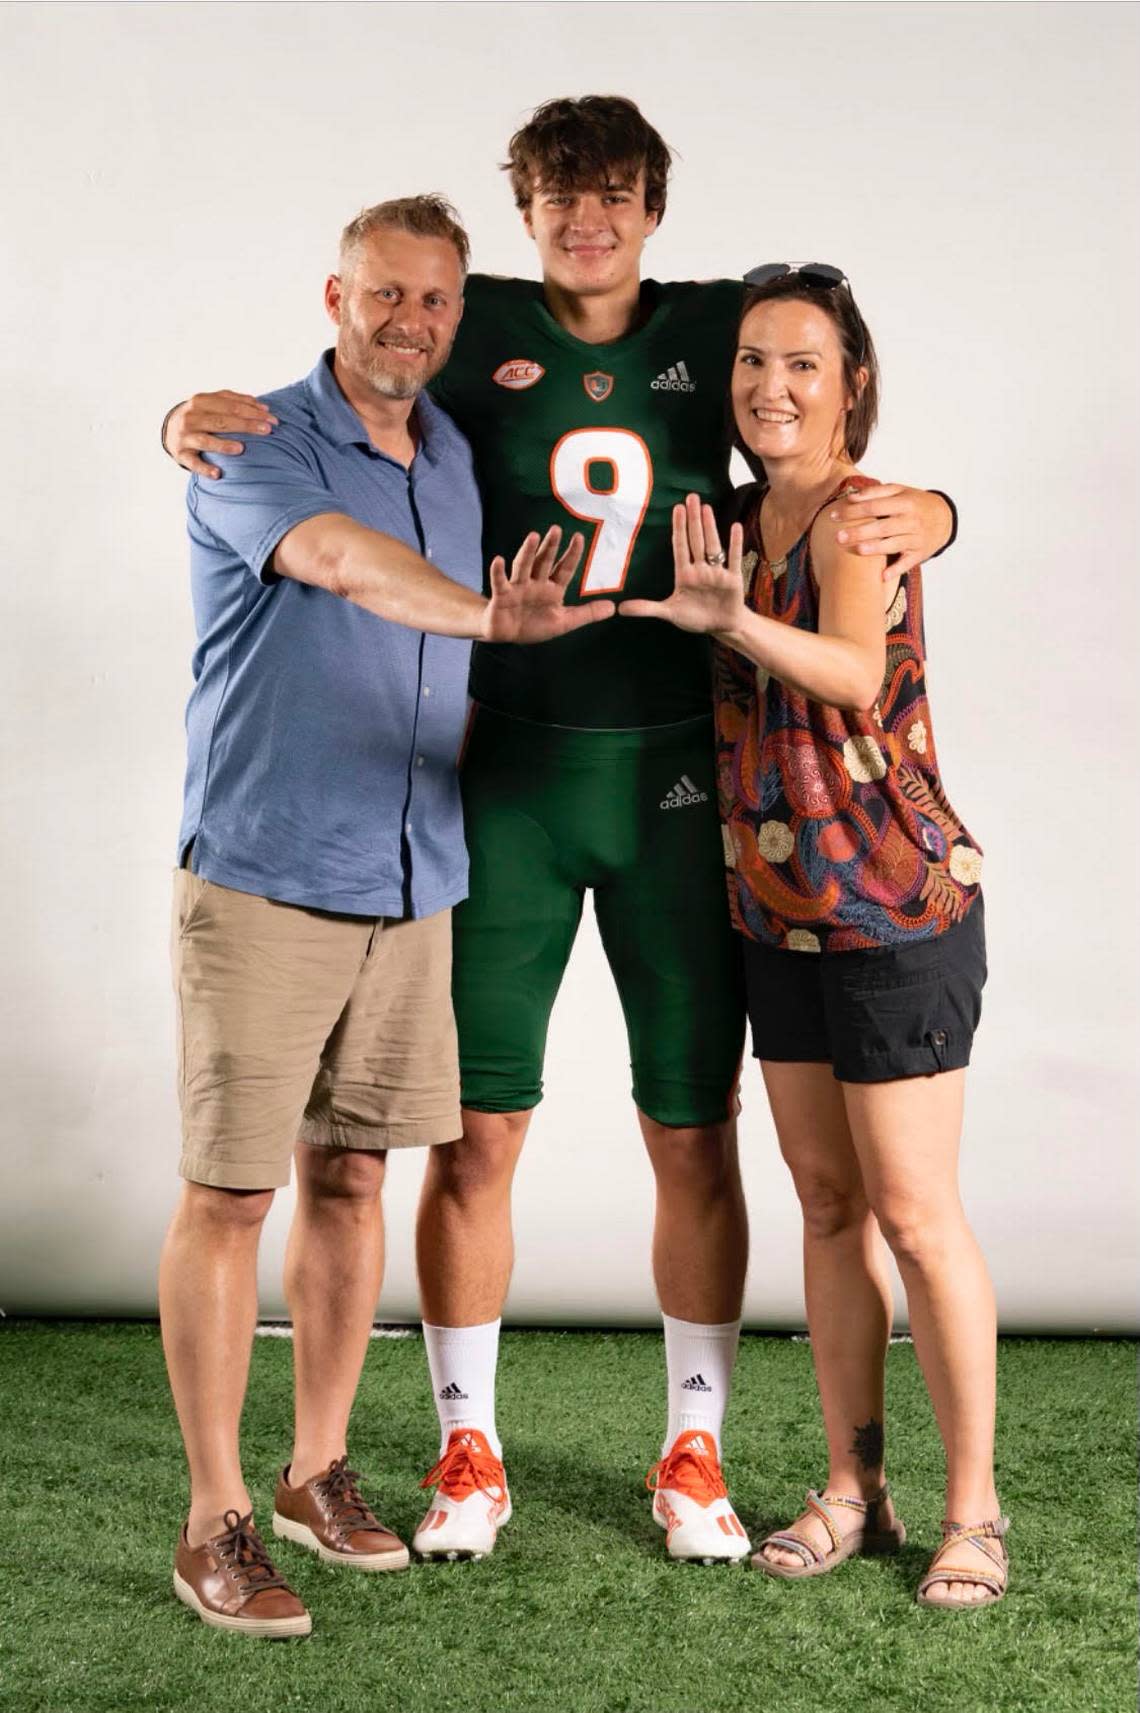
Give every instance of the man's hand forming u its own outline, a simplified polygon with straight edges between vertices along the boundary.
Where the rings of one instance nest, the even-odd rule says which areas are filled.
[[[606,599],[570,606],[565,604],[565,594],[581,559],[584,537],[575,532],[565,550],[559,554],[562,531],[555,525],[541,537],[535,531],[525,537],[508,574],[504,557],[496,557],[490,565],[490,599],[484,615],[480,640],[491,642],[530,643],[545,641],[615,615],[615,603]]]

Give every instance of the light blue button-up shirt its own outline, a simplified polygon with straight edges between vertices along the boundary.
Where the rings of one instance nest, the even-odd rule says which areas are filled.
[[[470,643],[392,624],[335,595],[269,570],[275,547],[292,527],[320,513],[341,512],[426,554],[446,575],[475,590],[482,587],[480,506],[468,444],[448,416],[425,395],[416,403],[422,441],[409,469],[375,449],[335,380],[329,351],[305,380],[265,396],[279,422],[269,437],[250,436],[240,457],[217,457],[222,479],[191,479],[187,493],[193,599],[198,638],[187,717],[188,761],[179,852],[198,874],[227,887],[311,908],[371,916],[426,916],[462,900],[467,891],[467,863],[455,766],[464,726]]]

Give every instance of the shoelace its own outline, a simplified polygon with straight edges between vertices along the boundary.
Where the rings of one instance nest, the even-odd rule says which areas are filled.
[[[424,1489],[438,1484],[440,1493],[459,1503],[476,1491],[502,1491],[505,1479],[502,1462],[491,1453],[481,1435],[466,1433],[452,1436],[442,1456],[420,1483]]]
[[[316,1490],[329,1501],[333,1511],[333,1520],[339,1534],[344,1537],[360,1529],[378,1529],[380,1525],[360,1493],[357,1485],[361,1474],[347,1468],[347,1453],[331,1465],[326,1474],[314,1483]]]
[[[678,1491],[703,1505],[727,1496],[727,1490],[718,1461],[711,1452],[694,1450],[690,1444],[679,1443],[672,1448],[668,1456],[658,1461],[647,1474],[646,1487],[650,1492],[662,1488]]]
[[[211,1543],[219,1558],[238,1579],[239,1591],[244,1597],[266,1589],[286,1586],[284,1577],[275,1570],[265,1546],[253,1525],[252,1512],[240,1517],[235,1510],[228,1510],[223,1517],[227,1530]]]

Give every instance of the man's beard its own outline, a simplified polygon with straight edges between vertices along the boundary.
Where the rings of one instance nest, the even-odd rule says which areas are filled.
[[[428,361],[417,375],[409,371],[403,363],[397,367],[387,365],[381,348],[372,348],[366,367],[366,375],[371,388],[382,397],[391,400],[408,400],[416,397],[433,373]]]
[[[389,400],[407,401],[415,398],[443,367],[450,352],[450,344],[442,351],[423,350],[423,362],[412,372],[401,360],[388,358],[382,343],[371,342],[366,345],[354,339],[360,349],[360,371],[371,387],[379,396]]]

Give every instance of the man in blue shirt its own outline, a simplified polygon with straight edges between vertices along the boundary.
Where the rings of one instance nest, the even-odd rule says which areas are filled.
[[[403,1568],[408,1550],[374,1518],[346,1464],[347,1425],[381,1283],[383,1240],[380,1194],[387,1148],[446,1143],[461,1133],[454,1023],[450,1005],[450,907],[466,895],[467,868],[455,767],[463,726],[470,640],[540,641],[613,614],[612,603],[566,608],[562,600],[581,553],[579,536],[561,556],[558,531],[525,540],[511,568],[492,564],[489,600],[481,595],[480,511],[467,441],[421,390],[445,362],[461,313],[468,241],[440,198],[407,198],[368,210],[347,228],[325,298],[338,340],[305,380],[268,396],[276,432],[227,461],[224,484],[192,479],[187,497],[198,645],[187,722],[189,758],[176,883],[173,955],[179,1019],[184,1190],[163,1250],[160,1292],[164,1347],[190,1468],[192,1502],[175,1558],[174,1590],[206,1623],[254,1635],[308,1634],[310,1615],[274,1567],[255,1529],[238,1453],[238,1430],[256,1314],[256,1260],[261,1224],[296,1155],[299,1200],[287,1256],[286,1289],[294,1325],[296,1416],[293,1452],[278,1481],[273,1528],[336,1564],[369,1570]]]

